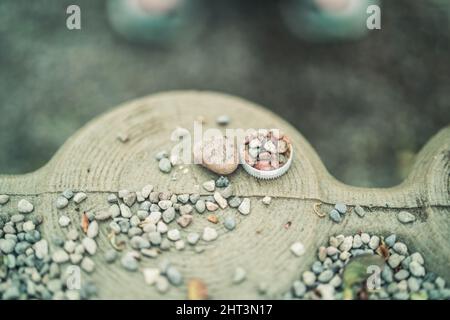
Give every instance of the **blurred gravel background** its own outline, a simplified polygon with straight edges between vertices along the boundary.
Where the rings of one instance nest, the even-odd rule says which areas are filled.
[[[45,164],[62,143],[89,120],[124,101],[157,92],[175,89],[200,89],[221,91],[246,98],[274,110],[300,130],[318,152],[330,172],[343,182],[361,186],[391,186],[402,180],[414,155],[433,134],[450,123],[450,38],[449,15],[438,10],[427,1],[385,1],[382,13],[382,30],[371,32],[369,37],[359,42],[340,44],[310,44],[296,38],[288,32],[279,15],[279,1],[204,1],[205,9],[192,23],[192,29],[199,31],[172,46],[156,47],[131,44],[113,33],[106,18],[104,1],[80,0],[1,0],[0,6],[0,173],[23,173],[35,170]],[[82,15],[82,31],[70,31],[65,28],[66,9],[69,4],[79,4]]]

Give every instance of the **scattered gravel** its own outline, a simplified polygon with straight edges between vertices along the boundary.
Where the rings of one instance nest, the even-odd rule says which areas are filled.
[[[286,293],[285,298],[318,299],[344,299],[343,273],[346,265],[352,258],[361,254],[380,254],[385,251],[378,248],[384,243],[387,248],[389,257],[381,273],[381,288],[367,292],[363,286],[364,282],[355,284],[352,288],[354,298],[383,299],[415,300],[420,299],[450,299],[450,289],[446,288],[444,279],[438,277],[433,273],[425,271],[423,256],[417,252],[408,255],[409,250],[403,242],[396,242],[396,235],[391,235],[385,238],[365,233],[348,236],[341,235],[329,237],[329,247],[320,247],[317,254],[319,258],[311,265],[311,269],[303,272],[300,280],[293,280],[291,291]]]
[[[270,205],[272,198],[268,196],[266,196],[262,199],[262,203],[266,205]]]

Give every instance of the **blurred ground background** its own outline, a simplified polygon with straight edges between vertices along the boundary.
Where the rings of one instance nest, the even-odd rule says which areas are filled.
[[[243,97],[272,109],[299,129],[317,151],[330,172],[343,182],[361,186],[392,186],[402,181],[412,157],[440,128],[450,124],[450,32],[448,16],[429,5],[429,1],[384,1],[381,31],[374,31],[362,41],[339,44],[310,44],[293,36],[282,22],[278,9],[279,1],[260,0],[256,1],[205,1],[205,9],[192,23],[192,29],[199,30],[195,37],[188,37],[171,46],[159,47],[132,44],[116,35],[110,28],[106,17],[104,1],[80,0],[1,0],[0,5],[0,173],[23,173],[35,170],[47,162],[60,145],[79,128],[92,118],[127,100],[157,92],[176,89],[200,89],[220,91]],[[82,12],[82,31],[66,30],[66,9],[69,4],[79,4]]]

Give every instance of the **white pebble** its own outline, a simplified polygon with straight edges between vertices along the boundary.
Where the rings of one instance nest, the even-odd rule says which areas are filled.
[[[24,214],[32,212],[34,210],[34,206],[29,201],[25,199],[21,199],[18,203],[18,210],[20,213],[24,213]]]
[[[266,205],[269,205],[271,202],[272,198],[268,196],[266,196],[262,199],[262,203]]]
[[[217,231],[213,228],[209,227],[205,227],[203,232],[202,239],[205,241],[211,241],[215,240],[218,236]]]
[[[123,204],[120,204],[120,208],[121,216],[125,218],[131,218],[132,214],[130,209],[127,205]]]
[[[144,281],[145,279],[146,284],[150,285],[154,285],[160,275],[160,270],[156,268],[145,268],[142,270],[144,277]]]
[[[80,192],[76,193],[73,199],[73,201],[77,204],[79,204],[84,201],[87,197],[87,195],[83,192]]]
[[[71,222],[70,218],[68,216],[64,215],[62,215],[61,217],[60,215],[58,222],[61,227],[67,227]]]
[[[94,255],[96,252],[97,248],[97,244],[96,244],[95,240],[87,237],[82,240],[83,248],[84,246],[85,250],[91,255]]]
[[[98,235],[99,231],[99,226],[97,222],[98,221],[94,221],[90,222],[86,233],[89,238],[94,238]]]
[[[296,242],[292,244],[290,248],[291,251],[294,255],[299,256],[303,255],[305,253],[305,249],[303,244],[300,242]]]
[[[251,207],[250,199],[248,198],[244,198],[241,204],[239,205],[238,210],[241,214],[246,215],[248,215],[250,213]]]
[[[178,229],[172,229],[167,232],[167,237],[169,240],[176,241],[180,239],[180,233]]]

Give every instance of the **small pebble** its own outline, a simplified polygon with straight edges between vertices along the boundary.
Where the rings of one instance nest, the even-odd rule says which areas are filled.
[[[413,276],[417,277],[421,277],[425,276],[425,269],[420,263],[416,261],[412,261],[409,265],[409,270]]]
[[[130,209],[127,205],[124,204],[120,204],[120,212],[122,217],[127,218],[131,218],[132,214],[131,210]]]
[[[341,214],[345,214],[347,211],[347,206],[345,204],[341,203],[337,203],[334,208]]]
[[[81,268],[85,271],[89,273],[93,272],[95,268],[95,264],[92,259],[88,257],[84,257],[81,262]]]
[[[58,209],[62,209],[66,207],[67,207],[67,206],[69,202],[67,198],[63,196],[59,196],[56,200],[56,208]]]
[[[229,206],[233,208],[238,208],[242,201],[239,197],[232,197],[228,202]]]
[[[33,221],[29,220],[29,221],[24,222],[22,226],[23,231],[26,232],[27,232],[31,231],[35,229],[35,223],[34,225]]]
[[[215,189],[215,184],[214,180],[211,180],[204,182],[202,185],[205,190],[209,192],[213,192]]]
[[[384,241],[387,246],[389,247],[393,247],[394,243],[395,245],[396,239],[396,235],[394,234],[392,234],[386,238],[385,239]]]
[[[0,196],[0,205],[2,205],[6,204],[9,200],[10,199],[8,195],[3,194],[1,195]]]
[[[144,281],[145,281],[147,285],[154,285],[160,275],[160,270],[156,268],[145,268],[142,270],[144,277]]]
[[[198,213],[203,213],[205,211],[206,207],[205,201],[200,199],[201,200],[198,200],[195,204],[195,208]]]
[[[98,221],[91,221],[89,225],[86,233],[87,237],[92,238],[98,237],[97,236],[99,232],[99,226],[97,222]]]
[[[54,253],[53,252],[52,259],[54,262],[59,264],[67,262],[69,260],[69,256],[65,251],[61,249],[57,249]]]
[[[224,188],[229,186],[229,181],[227,177],[221,176],[215,181],[215,186],[220,188]]]
[[[415,221],[416,219],[416,217],[412,214],[406,211],[402,211],[398,213],[397,217],[400,222],[404,224],[411,223]]]
[[[333,271],[328,269],[320,273],[319,277],[318,275],[318,280],[323,283],[327,283],[331,280],[334,275]]]
[[[183,240],[179,240],[175,242],[175,249],[181,251],[179,250],[183,250],[185,247],[185,242]]]
[[[248,215],[250,212],[251,208],[250,199],[248,198],[244,198],[238,208],[238,210],[241,214],[246,215]]]
[[[97,244],[96,244],[95,240],[87,237],[82,240],[82,244],[85,249],[90,255],[94,255],[96,252],[97,248]]]
[[[176,241],[180,239],[180,233],[178,229],[172,229],[167,232],[167,237],[169,240]]]
[[[225,228],[230,231],[235,229],[236,225],[236,221],[235,221],[234,217],[226,217],[223,223]]]
[[[203,232],[202,239],[207,242],[215,240],[218,236],[218,234],[216,230],[210,227],[205,227]]]
[[[197,233],[189,233],[186,238],[188,243],[191,245],[195,245],[199,240],[200,239],[200,235]]]
[[[113,263],[117,258],[117,251],[114,250],[114,249],[110,249],[104,253],[104,258],[107,263]]]
[[[188,214],[186,214],[181,216],[175,221],[183,228],[187,227],[193,220],[193,216]]]
[[[388,258],[388,263],[390,267],[394,269],[397,268],[404,259],[406,257],[393,253],[395,254],[390,255],[389,260]]]
[[[163,158],[159,160],[159,167],[160,171],[164,173],[168,173],[170,172],[172,168],[172,164],[170,160],[167,158]]]
[[[207,210],[213,212],[211,211],[216,211],[218,209],[218,205],[216,203],[208,201],[206,201],[206,208]]]
[[[335,222],[338,223],[340,223],[342,220],[340,213],[335,209],[332,209],[329,213],[330,219]]]
[[[0,251],[4,253],[5,254],[9,254],[13,252],[16,244],[16,242],[11,239],[0,239]]]
[[[128,252],[124,254],[121,259],[121,263],[124,268],[129,271],[135,271],[137,270],[139,266],[137,261],[135,257],[135,253],[132,252]]]
[[[225,209],[228,205],[227,200],[217,191],[215,192],[214,193],[214,198],[217,203],[220,207],[221,209]]]
[[[380,243],[380,239],[379,237],[374,235],[375,236],[372,236],[370,240],[368,245],[372,250],[376,250],[378,247]]]
[[[238,284],[242,282],[246,279],[246,276],[247,274],[245,269],[241,267],[237,267],[234,271],[233,278],[233,280],[232,280],[234,284]]]
[[[305,253],[305,249],[303,244],[300,242],[296,242],[292,244],[290,248],[291,252],[296,256],[301,256]]]
[[[357,205],[354,209],[358,216],[362,218],[363,216],[364,218],[365,212],[365,211],[361,206]]]
[[[167,278],[172,285],[177,286],[181,285],[183,281],[183,278],[181,274],[178,270],[178,269],[172,266],[169,266],[166,271],[166,274]]]
[[[404,243],[400,242],[396,242],[393,247],[394,251],[401,255],[407,255],[408,251],[408,249],[407,247]]]
[[[216,118],[216,122],[218,125],[225,126],[229,124],[230,122],[231,121],[229,116],[227,115],[221,115]]]
[[[24,214],[32,212],[34,210],[34,206],[29,201],[25,199],[21,199],[18,203],[18,209],[19,213],[24,213]]]
[[[394,278],[398,281],[400,281],[408,278],[409,276],[409,272],[406,270],[402,270],[398,271],[398,272],[394,274]]]
[[[87,195],[86,194],[82,192],[77,192],[79,193],[76,193],[73,199],[73,201],[77,204],[79,204],[84,201],[87,197]]]
[[[169,223],[175,219],[175,214],[176,216],[175,209],[173,207],[169,207],[169,208],[165,210],[162,214],[162,218],[165,223]]]
[[[68,216],[64,215],[63,215],[59,217],[58,222],[61,227],[67,227],[71,222],[70,218]]]
[[[169,289],[169,282],[166,277],[165,277],[161,275],[159,276],[158,276],[155,282],[155,286],[158,292],[161,293],[166,293]]]
[[[268,196],[266,196],[262,199],[262,203],[266,205],[270,205],[272,198]]]

